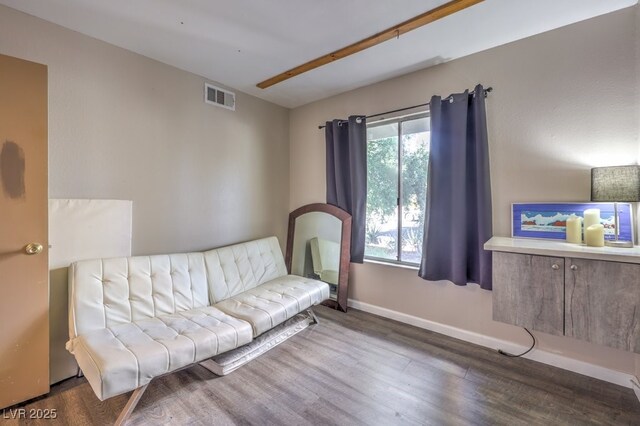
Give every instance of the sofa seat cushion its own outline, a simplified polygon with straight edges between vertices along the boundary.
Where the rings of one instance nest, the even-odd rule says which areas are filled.
[[[253,337],[258,336],[299,313],[300,312],[329,298],[329,285],[321,281],[292,275],[288,275],[276,278],[263,284],[215,304],[215,307],[232,316],[249,322],[253,328]]]
[[[96,394],[101,400],[130,391],[146,384],[153,378],[203,360],[246,344],[252,341],[252,328],[249,323],[232,317],[211,306],[188,310],[173,314],[139,320],[129,323],[124,323],[86,333],[72,340],[69,348],[76,357],[81,368]]]

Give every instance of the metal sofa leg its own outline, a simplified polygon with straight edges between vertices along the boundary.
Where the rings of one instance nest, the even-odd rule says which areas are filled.
[[[77,372],[77,373],[76,377],[81,378],[85,375],[83,373],[79,366],[78,365]]]
[[[122,410],[115,423],[115,426],[125,425],[128,419],[137,405],[142,396],[150,383],[148,383],[134,390],[131,396],[126,404]]]
[[[319,324],[319,322],[318,318],[311,308],[308,308],[307,311],[312,318],[314,323],[317,324]]]

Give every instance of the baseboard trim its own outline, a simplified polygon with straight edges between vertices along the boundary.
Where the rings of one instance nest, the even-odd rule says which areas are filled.
[[[640,403],[640,380],[638,377],[634,376],[633,377],[631,381],[632,385],[632,387],[636,396]]]
[[[506,351],[516,353],[528,349],[524,346],[500,339],[432,321],[422,318],[356,300],[348,299],[348,306],[360,310],[445,335],[492,349],[499,348]],[[524,356],[525,358],[570,371],[629,388],[633,388],[640,400],[639,390],[632,386],[633,375],[600,366],[542,350],[537,349]]]

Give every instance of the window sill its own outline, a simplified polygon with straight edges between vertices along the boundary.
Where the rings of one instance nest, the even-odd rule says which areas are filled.
[[[398,263],[389,261],[389,262],[384,261],[365,258],[363,263],[370,263],[374,264],[394,267],[404,269],[414,270],[416,271],[420,270],[418,265],[410,265],[402,263]]]

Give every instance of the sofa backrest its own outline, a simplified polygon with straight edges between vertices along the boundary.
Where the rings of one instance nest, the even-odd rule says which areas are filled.
[[[211,250],[204,253],[208,279],[210,300],[212,304],[216,303],[271,280],[287,274],[283,256],[276,236],[262,239],[251,241]]]
[[[339,269],[341,247],[339,243],[315,237],[309,240],[311,251],[314,273],[319,275],[324,271],[338,271]]]
[[[209,299],[203,253],[184,254],[127,257],[87,260],[76,262],[70,266],[69,272],[70,312],[70,337],[74,337],[87,332],[141,319],[174,313],[180,311],[208,305]]]
[[[69,325],[71,338],[91,331],[146,318],[169,314],[213,304],[287,273],[279,243],[276,237],[262,239],[220,248],[205,252],[86,260],[73,263],[69,270]]]

